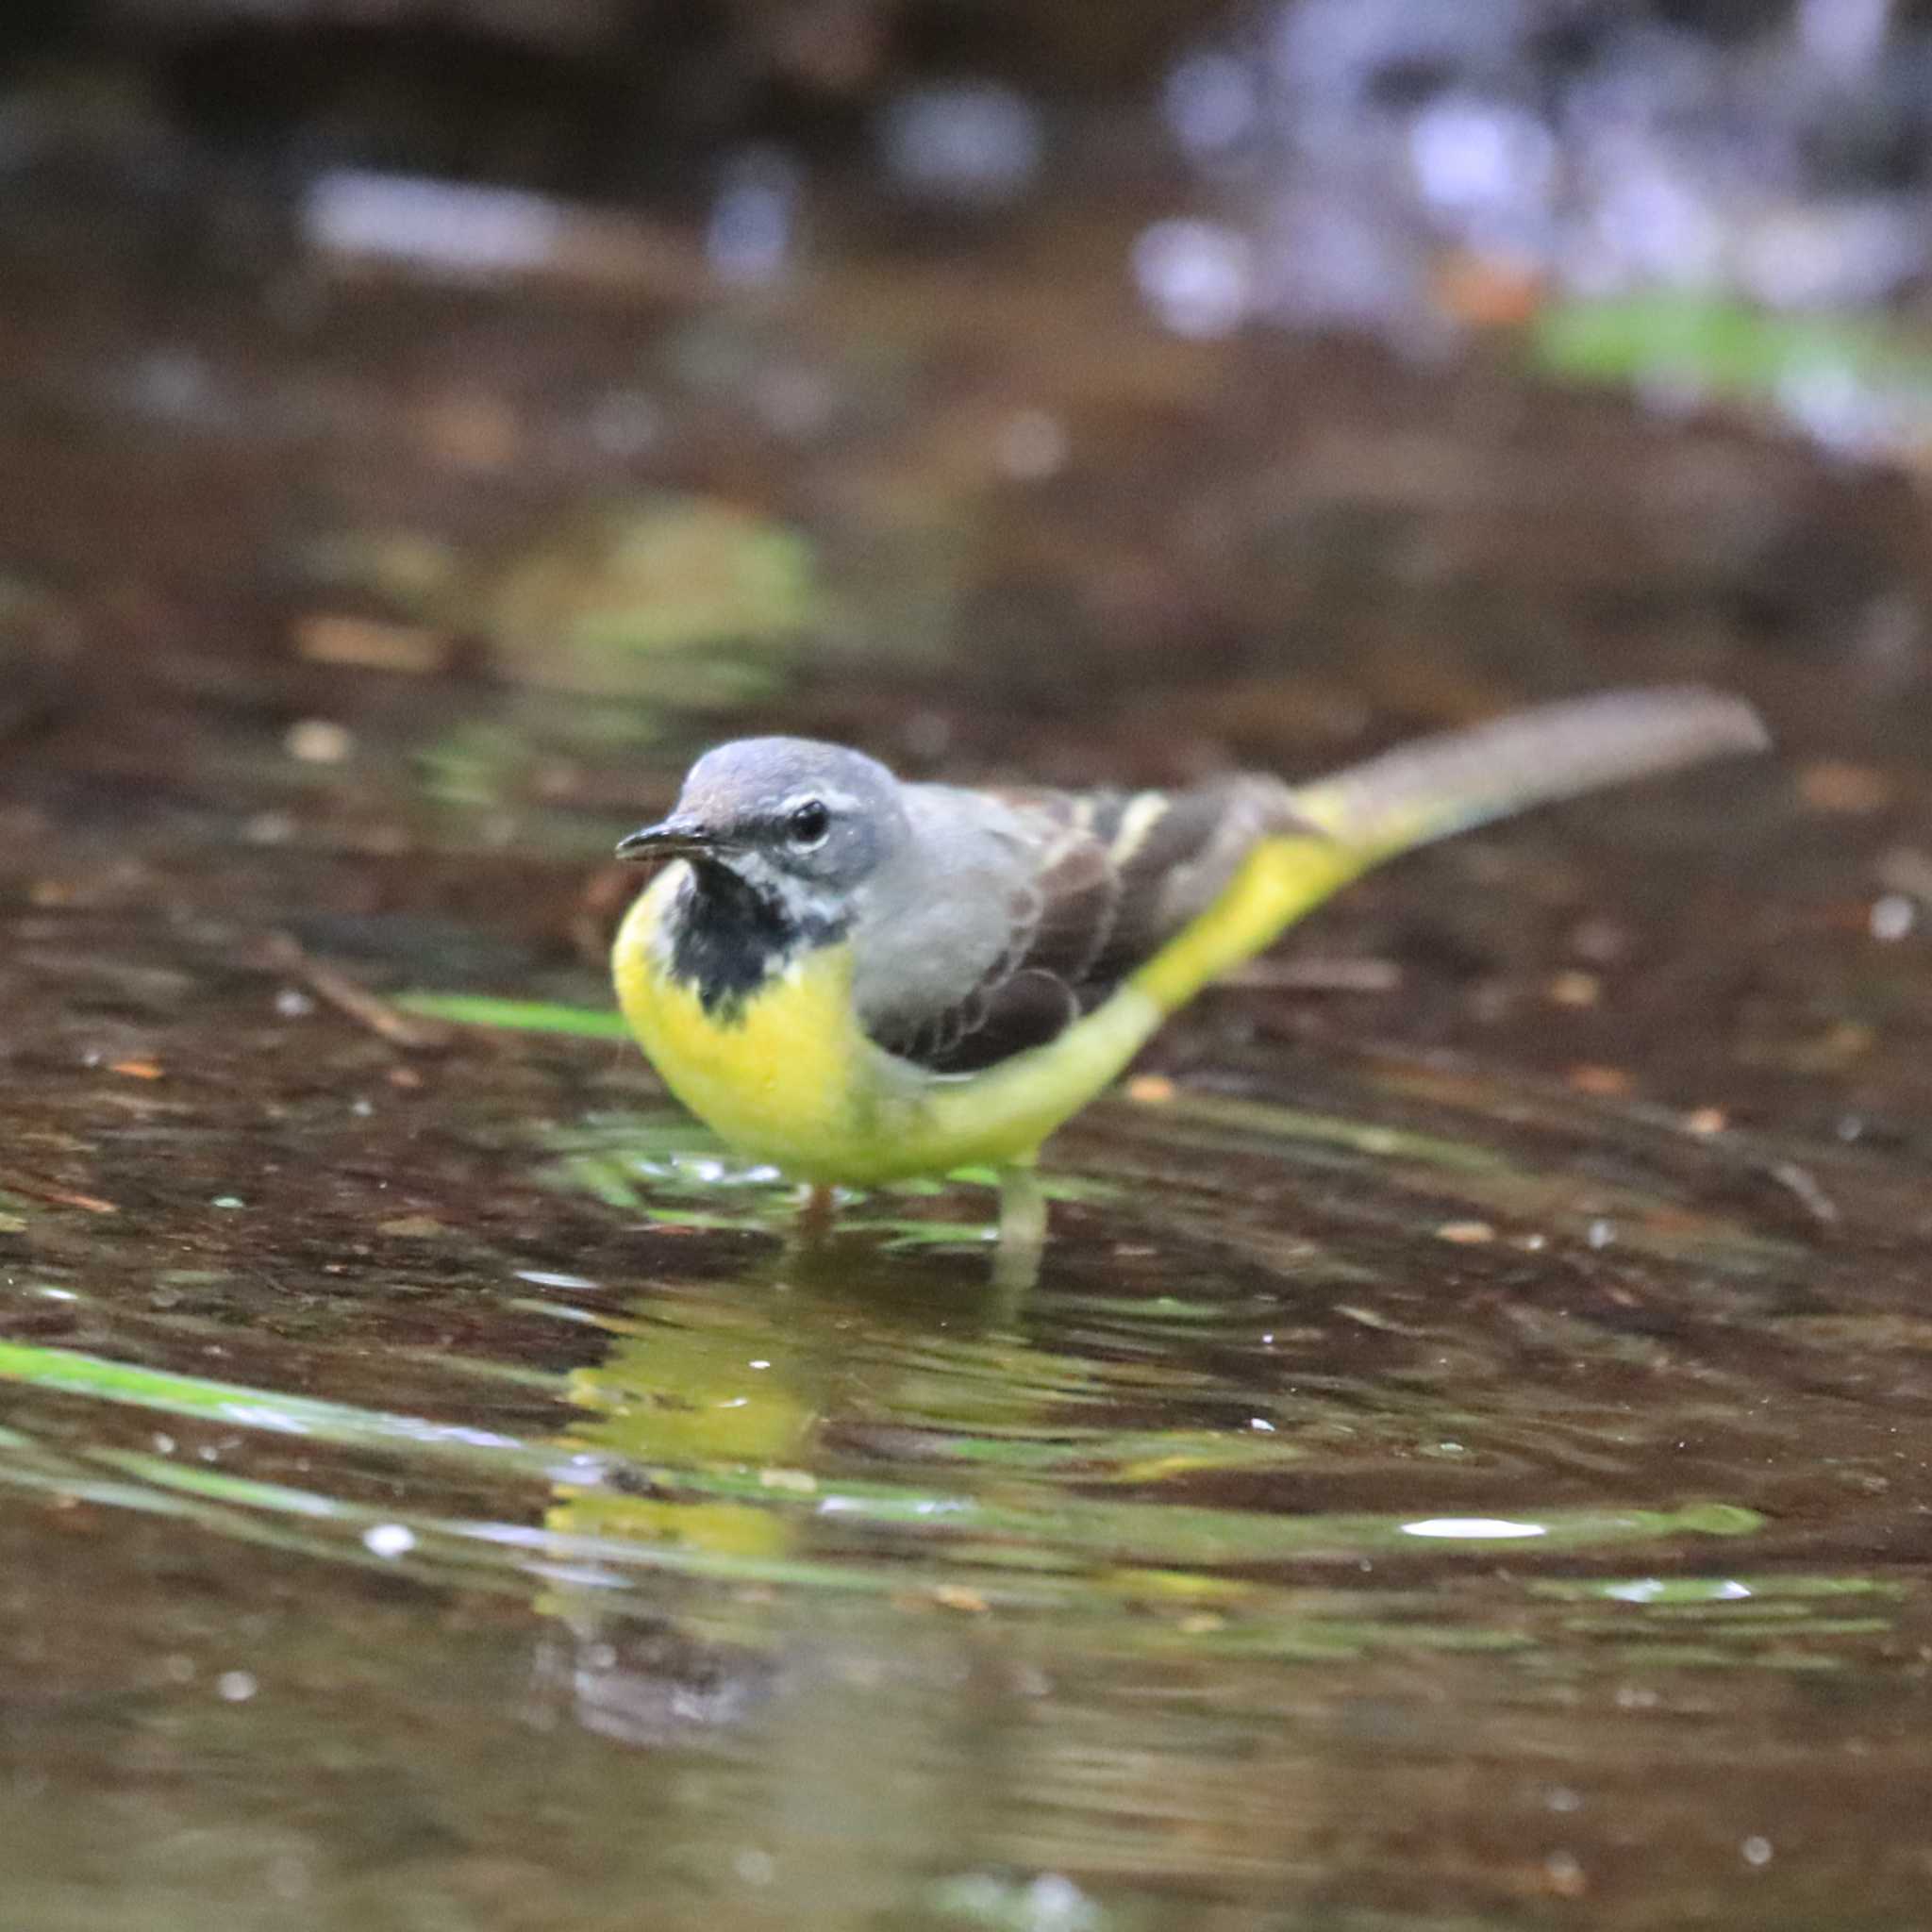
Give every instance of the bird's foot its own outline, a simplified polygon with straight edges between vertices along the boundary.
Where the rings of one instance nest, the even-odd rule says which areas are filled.
[[[801,1192],[798,1206],[797,1233],[806,1246],[815,1246],[823,1242],[830,1232],[836,1205],[834,1190],[830,1186],[808,1185]]]
[[[1048,1222],[1047,1200],[1036,1171],[1028,1165],[1003,1168],[999,1174],[1000,1200],[998,1241],[993,1267],[993,1285],[1007,1294],[1024,1293],[1033,1286],[1039,1273]]]

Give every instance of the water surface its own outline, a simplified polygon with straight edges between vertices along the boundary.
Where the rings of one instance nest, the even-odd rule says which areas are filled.
[[[10,652],[0,829],[0,1795],[8,1924],[29,1932],[591,1932],[603,1927],[1393,1928],[1917,1925],[1932,1874],[1924,1174],[1926,712],[1923,654],[1866,650],[1874,604],[1919,595],[1924,546],[1900,491],[1717,420],[1670,426],[1528,384],[1497,361],[1418,374],[1345,348],[1161,343],[1129,311],[1094,227],[1041,225],[981,264],[852,267],[754,319],[671,294],[648,313],[368,289],[300,308],[175,282],[127,304],[125,268],[23,257],[0,342],[0,650]],[[988,1286],[989,1191],[973,1177],[851,1201],[826,1250],[798,1249],[783,1187],[708,1143],[610,1030],[598,953],[630,882],[603,859],[711,737],[777,724],[859,740],[913,771],[1164,782],[1241,761],[1302,773],[1533,694],[1654,675],[1711,678],[1764,703],[1781,758],[1545,816],[1371,879],[1239,986],[1208,995],[1052,1152],[1056,1239],[1030,1297]],[[1014,422],[1063,431],[1064,463],[1013,466]],[[628,631],[636,558],[681,590]]]

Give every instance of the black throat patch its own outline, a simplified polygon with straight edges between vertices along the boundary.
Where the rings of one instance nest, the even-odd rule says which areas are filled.
[[[747,1001],[772,974],[781,972],[805,951],[842,939],[847,923],[788,907],[781,896],[755,887],[731,867],[709,859],[693,859],[689,877],[671,908],[668,971],[674,981],[692,987],[706,1014],[728,1025],[741,1023]]]

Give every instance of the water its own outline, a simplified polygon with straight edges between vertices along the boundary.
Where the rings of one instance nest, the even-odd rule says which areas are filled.
[[[1928,1573],[1923,930],[1873,907],[1924,891],[1925,697],[1916,511],[1889,487],[1712,421],[1665,425],[1482,365],[1424,376],[1350,350],[1160,341],[1122,293],[1133,216],[1002,242],[971,288],[945,263],[856,267],[755,317],[670,294],[649,322],[526,296],[310,291],[311,308],[172,283],[131,310],[120,270],[23,253],[5,332],[0,518],[15,704],[0,792],[0,1812],[8,1932],[635,1927],[1403,1928],[1920,1924],[1928,1877]],[[911,769],[1167,781],[1230,758],[1301,772],[1555,688],[1694,674],[1760,699],[1782,754],[1485,835],[1367,881],[1243,985],[1208,996],[1052,1151],[1056,1233],[1040,1287],[1017,1302],[987,1283],[988,1191],[970,1180],[851,1201],[826,1251],[797,1249],[782,1187],[707,1142],[608,1029],[597,951],[631,881],[602,862],[708,737],[774,724],[862,740]],[[196,386],[162,417],[127,401],[158,311]],[[1055,462],[1011,462],[1015,414],[1055,425]],[[644,442],[592,433],[612,394],[652,424]],[[640,558],[677,591],[625,627]]]

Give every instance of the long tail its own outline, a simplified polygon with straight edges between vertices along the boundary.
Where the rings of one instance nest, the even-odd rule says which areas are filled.
[[[1740,699],[1695,686],[1614,691],[1533,708],[1471,729],[1424,739],[1295,791],[1298,813],[1370,863],[1522,809],[1728,755],[1763,750],[1770,741],[1757,714]]]
[[[1613,692],[1529,709],[1474,728],[1419,741],[1291,792],[1292,816],[1310,830],[1262,838],[1221,898],[1132,976],[1162,1011],[1172,1011],[1206,984],[1265,947],[1301,915],[1365,870],[1407,850],[1519,810],[1726,755],[1764,749],[1770,739],[1755,711],[1740,700],[1694,686]]]

